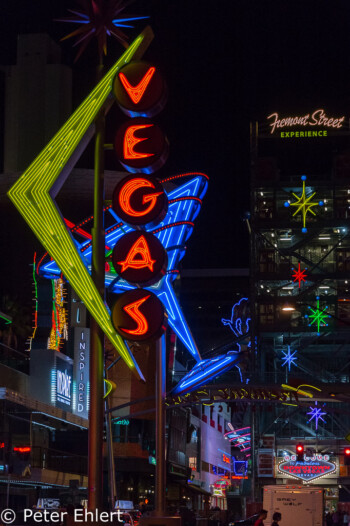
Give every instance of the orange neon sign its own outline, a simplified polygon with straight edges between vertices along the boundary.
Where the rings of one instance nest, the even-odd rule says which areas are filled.
[[[329,128],[341,128],[344,122],[345,116],[339,118],[327,117],[323,109],[318,109],[311,114],[307,114],[303,116],[290,116],[280,119],[278,113],[273,113],[266,118],[269,119],[273,119],[269,126],[271,126],[271,133],[272,135],[277,128],[282,128],[298,126],[304,126],[302,127],[311,126],[321,126]]]
[[[148,207],[141,211],[138,211],[133,208],[130,203],[131,198],[135,191],[143,187],[148,187],[155,188],[154,184],[150,181],[144,178],[134,178],[131,180],[127,181],[125,185],[122,188],[119,194],[119,202],[120,206],[125,213],[131,216],[136,217],[141,217],[146,215],[153,210],[156,204],[158,196],[163,194],[162,192],[158,192],[150,194],[144,195],[142,199],[142,204],[146,204],[149,203]]]
[[[223,454],[223,462],[231,464],[230,463],[230,459],[227,455]]]
[[[141,80],[136,86],[132,86],[129,82],[123,72],[119,73],[119,78],[122,84],[129,96],[132,101],[135,105],[139,103],[143,96],[156,70],[156,67],[150,67],[144,76]]]
[[[140,312],[139,307],[149,299],[151,295],[149,295],[123,307],[123,309],[137,324],[137,328],[132,330],[123,328],[121,330],[131,335],[135,335],[140,336],[146,334],[148,330],[148,324],[147,320],[144,315]]]
[[[31,450],[31,448],[29,447],[15,447],[12,449],[16,452],[24,453],[26,452],[30,452]]]
[[[139,143],[148,139],[148,137],[144,138],[139,138],[134,135],[136,131],[146,128],[152,127],[154,124],[142,124],[138,125],[132,125],[127,128],[125,133],[123,147],[123,151],[124,159],[140,159],[149,157],[155,155],[152,153],[143,153],[135,152],[134,147]]]
[[[125,271],[128,268],[140,269],[148,267],[152,273],[153,271],[153,266],[156,260],[152,260],[148,244],[144,236],[141,236],[134,244],[131,248],[125,260],[123,261],[118,261],[118,265],[122,265],[121,273]],[[139,255],[140,257],[136,257]]]

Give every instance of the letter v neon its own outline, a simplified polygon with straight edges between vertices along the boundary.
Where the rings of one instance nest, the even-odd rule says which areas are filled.
[[[129,82],[126,77],[123,73],[119,73],[119,78],[129,96],[134,104],[138,104],[142,98],[155,72],[155,67],[150,67],[144,76],[141,80],[136,86],[132,86]]]

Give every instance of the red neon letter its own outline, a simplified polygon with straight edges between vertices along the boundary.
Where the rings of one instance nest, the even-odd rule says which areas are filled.
[[[134,192],[140,188],[144,187],[148,187],[155,188],[153,184],[149,181],[145,179],[141,178],[137,178],[127,182],[122,188],[119,195],[119,203],[123,211],[129,215],[135,217],[141,217],[145,215],[151,211],[154,207],[156,203],[158,195],[161,195],[161,192],[147,195],[143,196],[142,204],[146,204],[148,202],[150,202],[149,206],[144,210],[142,211],[137,211],[131,207],[130,202],[131,197]]]
[[[142,98],[150,82],[152,77],[155,72],[155,67],[150,67],[138,85],[134,86],[131,85],[123,73],[119,73],[119,78],[129,96],[134,104],[138,104]]]
[[[153,272],[153,266],[156,260],[152,260],[150,252],[148,245],[144,236],[141,236],[133,245],[124,261],[118,261],[118,264],[122,265],[121,273],[130,267],[136,269],[141,269],[147,267]],[[142,258],[135,258],[139,254]]]
[[[148,324],[146,319],[144,315],[139,311],[139,307],[150,297],[150,295],[123,307],[126,313],[130,315],[133,320],[137,323],[137,328],[133,330],[125,329],[126,328],[121,328],[123,331],[133,335],[143,335],[147,333],[148,329]]]
[[[149,124],[147,125],[135,125],[131,126],[126,130],[124,138],[124,159],[137,159],[146,158],[155,154],[151,153],[139,153],[134,151],[135,145],[143,141],[147,140],[147,138],[138,138],[133,135],[138,130],[150,127],[154,125]]]

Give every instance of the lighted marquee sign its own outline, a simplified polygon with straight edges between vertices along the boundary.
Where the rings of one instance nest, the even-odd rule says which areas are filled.
[[[64,280],[60,278],[52,281],[53,298],[52,299],[52,326],[48,343],[48,349],[53,349],[59,351],[64,340],[68,341],[68,333],[67,310],[65,307],[65,299]]]
[[[119,334],[125,339],[135,341],[153,340],[160,336],[165,329],[165,316],[164,307],[155,294],[149,291],[138,288],[121,294],[116,301],[112,309],[112,321],[113,325]]]
[[[158,238],[150,233],[141,231],[134,231],[126,234],[120,238],[114,247],[112,259],[114,268],[120,277],[133,284],[151,285],[159,280],[165,275],[168,261],[167,253]]]
[[[225,454],[222,454],[222,461],[228,464],[231,464],[231,460],[229,456]]]
[[[68,373],[67,369],[64,371],[57,370],[56,375],[57,373],[57,387],[56,389],[57,401],[61,402],[70,406],[71,404],[71,397],[72,393],[71,392],[72,376]]]
[[[73,368],[71,363],[57,356],[56,359],[56,367],[51,370],[51,400],[56,406],[67,410],[71,409],[73,398]]]
[[[155,224],[161,222],[165,217],[168,207],[168,200],[167,195],[162,185],[155,179],[145,175],[136,176],[130,175],[122,179],[113,192],[112,207],[114,211],[122,221],[130,225],[142,225]]]
[[[160,127],[149,119],[141,117],[131,119],[124,123],[118,130],[115,140],[115,149],[120,163],[130,172],[141,172],[149,174],[161,168],[166,161],[169,151],[168,141]]]
[[[151,117],[163,109],[166,100],[167,92],[165,82],[159,71],[159,69],[144,61],[134,61],[127,65],[116,75],[113,86],[114,93],[121,109],[128,115],[132,117],[137,116],[144,116]]]
[[[334,130],[342,128],[345,118],[345,116],[335,118],[333,117],[328,117],[323,109],[318,109],[311,114],[307,114],[303,116],[289,116],[282,118],[280,118],[278,113],[273,113],[267,117],[271,128],[270,133],[273,134],[277,131],[281,138],[300,138],[323,137],[327,136],[329,130]],[[286,130],[293,127],[293,131],[278,131],[281,129]]]
[[[192,392],[188,392],[184,389],[185,394],[178,395],[172,392],[165,403],[170,406],[194,404],[199,403],[210,406],[223,401],[236,401],[256,403],[261,402],[273,402],[291,405],[298,405],[299,399],[298,395],[302,393],[303,397],[305,393],[298,389],[294,390],[288,386],[284,388],[280,387],[255,387],[247,385],[243,387],[222,387],[213,385],[210,389],[202,387]],[[308,394],[306,395],[312,397],[312,395]]]
[[[127,419],[116,418],[112,420],[114,425],[128,426],[130,423],[131,422]]]
[[[337,464],[330,461],[329,455],[317,454],[311,457],[304,456],[304,461],[296,461],[296,455],[288,455],[284,456],[283,460],[279,462],[277,468],[279,473],[288,478],[293,478],[301,480],[305,483],[307,483],[323,477],[331,475],[336,476],[337,472]]]

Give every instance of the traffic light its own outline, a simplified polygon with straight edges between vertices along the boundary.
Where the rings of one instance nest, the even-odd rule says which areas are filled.
[[[344,450],[344,465],[350,465],[350,447],[346,447]]]
[[[296,446],[296,453],[297,461],[303,461],[304,459],[304,445],[300,443],[299,442]]]

